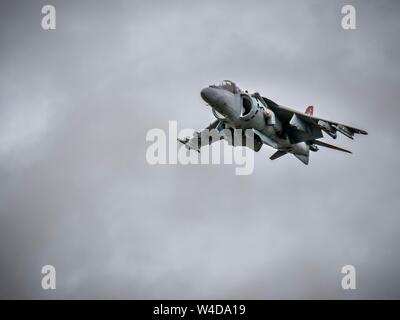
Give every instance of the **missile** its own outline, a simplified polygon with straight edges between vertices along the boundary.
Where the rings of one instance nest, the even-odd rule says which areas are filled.
[[[347,137],[353,140],[354,139],[353,137],[353,133],[351,132],[345,127],[341,125],[338,125],[332,124],[332,127],[336,129],[336,130],[340,132]]]
[[[318,126],[326,133],[334,139],[336,139],[337,138],[336,129],[332,127],[329,123],[325,122],[326,121],[319,120],[318,122]]]
[[[337,136],[336,132],[332,131],[332,132],[325,130],[327,129],[321,128],[322,130],[334,139],[338,138],[337,137]]]

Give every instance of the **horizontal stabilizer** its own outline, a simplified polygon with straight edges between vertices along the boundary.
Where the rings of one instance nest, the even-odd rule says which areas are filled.
[[[335,146],[318,140],[312,140],[311,142],[316,145],[317,145],[328,148],[341,151],[343,152],[352,153],[351,151]]]
[[[278,151],[275,152],[270,158],[270,160],[274,160],[286,154],[288,152],[278,150]]]

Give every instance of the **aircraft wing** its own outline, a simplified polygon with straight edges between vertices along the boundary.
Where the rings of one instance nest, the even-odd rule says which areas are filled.
[[[211,123],[204,129],[200,131],[195,131],[192,137],[187,137],[182,139],[178,138],[177,140],[183,144],[184,144],[186,148],[190,150],[190,149],[197,150],[195,151],[200,152],[201,147],[205,146],[217,141],[218,140],[212,139],[210,137],[210,130],[216,129],[219,132],[225,128],[224,124],[220,120],[216,120]]]
[[[194,132],[193,137],[187,137],[182,139],[178,138],[177,140],[183,144],[184,144],[187,149],[192,149],[200,152],[201,147],[217,142],[223,139],[227,141],[228,145],[242,146],[246,146],[252,149],[257,152],[262,148],[263,142],[259,139],[253,137],[255,136],[251,136],[251,140],[246,140],[249,138],[246,132],[242,130],[242,135],[238,137],[234,135],[234,132],[227,127],[225,122],[221,120],[216,120],[213,122],[203,130]]]
[[[353,139],[354,134],[362,134],[364,135],[369,134],[364,130],[360,129],[350,126],[342,124],[338,122],[332,121],[306,114],[302,112],[283,106],[277,104],[271,100],[267,98],[263,97],[264,100],[268,107],[282,120],[288,124],[294,115],[295,115],[306,123],[316,128],[317,129],[321,129],[333,138],[336,138],[336,133],[339,132],[351,139]]]

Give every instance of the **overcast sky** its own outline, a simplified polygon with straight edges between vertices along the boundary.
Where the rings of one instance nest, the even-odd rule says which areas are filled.
[[[398,137],[400,114],[399,66],[400,3],[395,1],[52,1],[0,1],[0,298],[209,298],[264,299],[287,298],[400,298],[399,198],[398,175],[400,170]],[[266,146],[256,155],[254,175],[236,177],[233,165],[149,165],[146,161],[146,132],[153,128],[167,129],[169,120],[178,120],[178,128],[203,128],[214,118],[199,96],[200,89],[223,79],[230,79],[251,92],[257,91],[279,103],[302,111],[310,104],[314,104],[314,114],[367,130],[369,136],[358,136],[352,141],[342,136],[335,141],[326,136],[325,141],[353,150],[352,155],[325,149],[311,154],[309,167],[290,155],[271,162],[268,157],[275,151]],[[355,265],[357,274],[357,291],[346,291],[341,288],[341,267],[348,264]],[[44,291],[41,287],[41,267],[47,264],[55,265],[57,275],[57,290]],[[56,7],[57,30],[45,31],[41,28],[41,7],[49,3]],[[357,30],[343,30],[341,26],[341,7],[349,3],[356,7]]]

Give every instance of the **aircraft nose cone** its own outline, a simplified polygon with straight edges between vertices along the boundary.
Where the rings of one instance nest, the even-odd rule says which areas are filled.
[[[202,89],[200,94],[203,100],[210,104],[211,105],[215,104],[217,99],[217,94],[216,89],[212,88],[205,88],[203,89]]]

